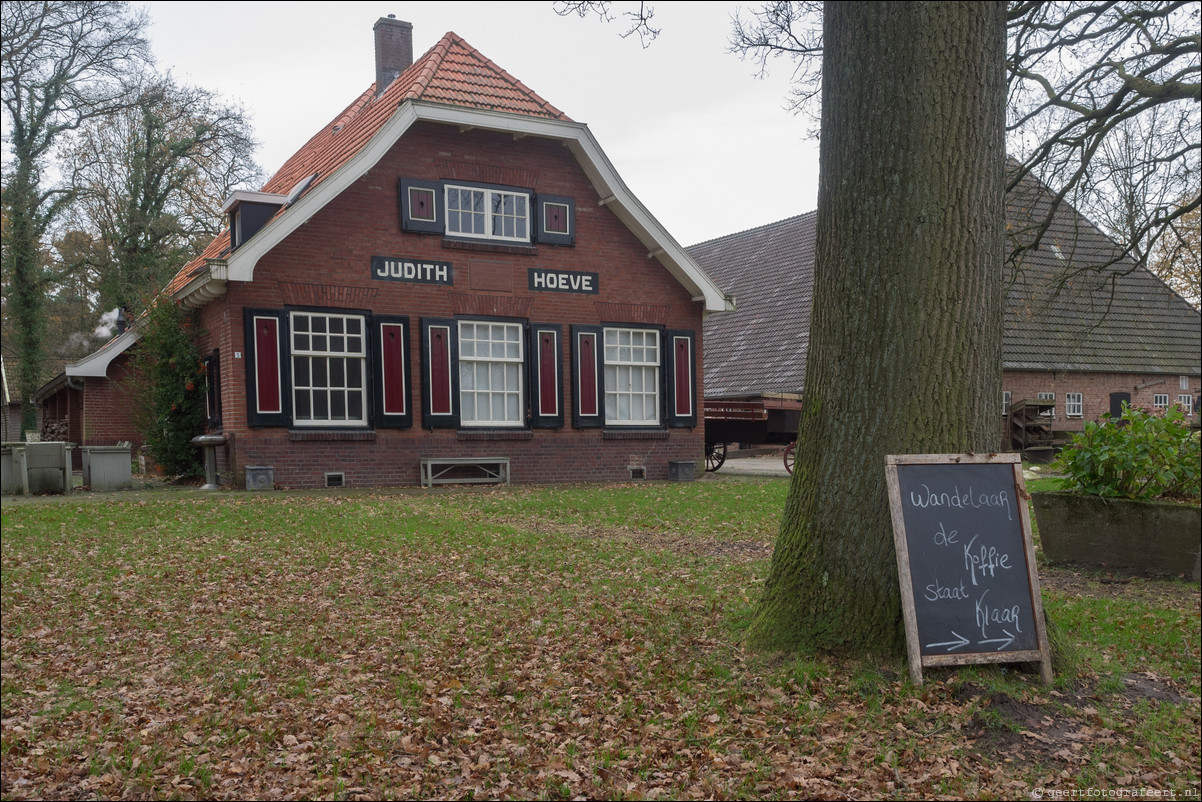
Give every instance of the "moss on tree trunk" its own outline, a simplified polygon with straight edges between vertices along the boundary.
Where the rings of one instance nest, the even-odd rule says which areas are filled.
[[[826,4],[824,27],[822,135],[814,300],[806,381],[793,480],[768,580],[747,637],[763,647],[899,653],[905,645],[883,460],[886,454],[984,452],[998,448],[996,415],[1000,394],[1002,317],[1005,5],[1000,3],[848,2]]]

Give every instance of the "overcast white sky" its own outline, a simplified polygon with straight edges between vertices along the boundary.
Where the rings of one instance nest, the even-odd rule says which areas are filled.
[[[170,69],[179,80],[213,90],[242,103],[250,113],[260,146],[258,161],[270,174],[374,80],[373,24],[388,13],[413,24],[415,59],[451,30],[575,121],[587,124],[628,186],[677,241],[686,246],[810,211],[816,206],[818,156],[806,119],[785,111],[792,66],[778,61],[767,79],[756,78],[756,64],[726,52],[732,14],[743,4],[724,2],[661,2],[653,4],[662,34],[645,50],[635,36],[621,39],[626,23],[556,16],[551,0],[527,2],[148,2],[151,42],[161,69]],[[614,12],[635,8],[636,3],[616,2]]]

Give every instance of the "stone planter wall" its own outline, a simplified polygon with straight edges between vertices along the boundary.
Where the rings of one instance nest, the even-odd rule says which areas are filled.
[[[1045,557],[1051,561],[1089,564],[1162,575],[1182,575],[1196,582],[1202,580],[1202,507],[1189,505],[1104,498],[1066,493],[1034,493],[1033,498],[1039,537]]]

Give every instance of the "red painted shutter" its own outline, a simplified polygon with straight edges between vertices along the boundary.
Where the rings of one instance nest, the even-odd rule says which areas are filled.
[[[277,414],[282,412],[282,397],[280,383],[279,321],[274,317],[254,317],[255,350],[256,410],[259,414]]]
[[[672,427],[694,427],[698,425],[696,394],[697,361],[696,357],[695,332],[687,330],[670,330],[665,333],[667,345],[664,351],[665,357],[669,362],[665,367],[665,387],[667,394],[667,426]]]
[[[431,326],[429,329],[430,413],[434,415],[451,415],[453,411],[451,392],[451,375],[450,328],[446,326]]]
[[[405,385],[405,340],[403,325],[395,322],[380,325],[381,342],[380,347],[380,360],[382,371],[383,403],[383,413],[387,415],[405,415],[407,411],[407,397]]]
[[[538,333],[538,370],[539,404],[538,415],[543,416],[555,416],[559,414],[558,373],[557,369],[558,353],[555,334],[551,331],[543,330]]]
[[[674,416],[679,417],[689,416],[693,414],[692,403],[692,364],[691,341],[688,337],[678,337],[673,337],[674,369],[675,373]]]
[[[579,359],[579,414],[583,416],[598,416],[597,368],[598,362],[596,353],[597,343],[597,335],[591,332],[581,333],[578,337]]]

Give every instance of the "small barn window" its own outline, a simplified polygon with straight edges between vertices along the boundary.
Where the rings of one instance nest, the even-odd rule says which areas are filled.
[[[1083,394],[1071,392],[1065,394],[1065,413],[1066,417],[1083,417]]]

